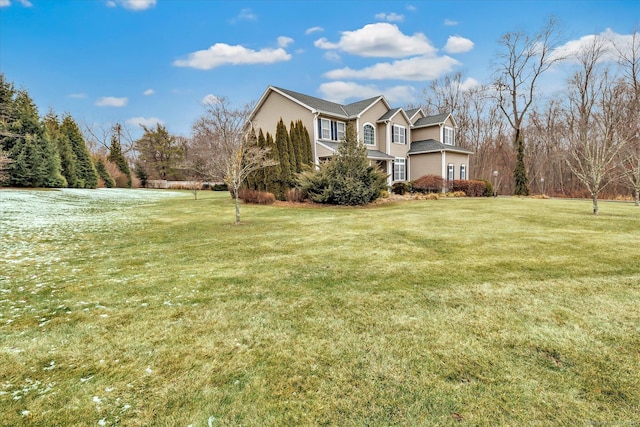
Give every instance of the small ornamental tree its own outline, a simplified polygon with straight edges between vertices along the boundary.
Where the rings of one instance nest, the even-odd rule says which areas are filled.
[[[341,143],[335,156],[325,163],[321,165],[319,170],[306,172],[300,175],[300,183],[304,194],[314,202],[342,205],[363,205],[371,202],[380,197],[382,191],[386,189],[386,175],[369,165],[364,145],[358,142],[353,126],[350,124],[347,128],[345,139]]]
[[[114,127],[114,131],[112,134],[108,157],[106,158],[117,166],[119,171],[123,173],[126,177],[126,187],[131,189],[132,183],[132,174],[127,160],[123,153],[120,140],[121,126],[117,123]]]

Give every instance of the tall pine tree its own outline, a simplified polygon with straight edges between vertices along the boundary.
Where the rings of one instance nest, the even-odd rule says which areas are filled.
[[[107,159],[113,163],[118,167],[118,170],[126,176],[126,187],[131,189],[132,183],[132,174],[127,160],[122,151],[121,141],[120,143],[121,126],[117,123],[114,127],[111,138],[111,142]]]
[[[45,130],[52,140],[56,144],[60,160],[61,172],[67,182],[67,186],[72,188],[77,186],[77,176],[75,168],[76,159],[71,147],[69,140],[60,130],[60,124],[57,116],[53,110],[50,110],[43,120]]]
[[[60,128],[61,133],[68,138],[72,150],[75,156],[76,162],[76,170],[77,178],[76,187],[83,188],[96,188],[98,184],[98,176],[94,165],[81,132],[75,121],[70,115],[66,115],[62,121]]]
[[[284,124],[281,118],[276,128],[275,145],[276,144],[279,156],[280,168],[280,175],[279,179],[283,191],[291,185],[292,177],[293,175],[291,165],[290,141],[289,134]]]
[[[282,173],[281,170],[281,163],[264,168],[265,176],[265,190],[274,194],[279,199],[283,198],[284,192],[282,187],[280,178]],[[265,138],[265,147],[270,148],[270,157],[275,160],[280,160],[281,158],[278,147],[270,133],[268,131]]]

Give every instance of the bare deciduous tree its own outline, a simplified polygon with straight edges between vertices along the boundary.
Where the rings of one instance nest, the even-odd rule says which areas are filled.
[[[501,49],[497,56],[495,88],[500,109],[508,121],[514,132],[513,140],[517,155],[514,173],[515,186],[514,195],[525,195],[529,193],[524,154],[525,142],[523,132],[523,122],[534,101],[534,96],[539,78],[554,64],[564,58],[555,51],[561,41],[558,23],[551,17],[540,32],[532,36],[526,34],[522,32],[512,32],[504,34],[499,41]]]
[[[613,45],[617,53],[618,60],[622,73],[622,82],[626,87],[631,99],[627,113],[627,117],[624,123],[625,127],[623,131],[626,135],[627,142],[626,147],[622,150],[620,159],[622,174],[628,187],[633,191],[635,205],[640,207],[640,34],[636,28],[631,36],[631,42],[628,46],[614,41]]]
[[[221,180],[226,183],[235,201],[235,223],[240,224],[239,191],[249,175],[255,171],[265,167],[274,165],[278,162],[268,157],[269,149],[261,148],[249,137],[254,131],[246,124],[252,107],[248,105],[238,109],[233,109],[226,98],[217,98],[212,102],[205,104],[205,114],[197,120],[193,127],[193,135],[187,150],[190,161],[190,168],[212,180]]]
[[[626,141],[619,131],[625,117],[624,111],[628,106],[628,97],[623,85],[616,81],[602,61],[607,52],[607,41],[596,35],[592,42],[585,46],[576,56],[580,67],[569,80],[569,107],[567,119],[571,144],[569,152],[568,166],[590,193],[593,203],[593,215],[599,215],[598,195],[613,179],[613,172],[616,166],[615,160]]]

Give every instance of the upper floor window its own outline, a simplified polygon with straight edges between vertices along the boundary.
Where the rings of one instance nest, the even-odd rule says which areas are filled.
[[[346,122],[333,121],[328,119],[321,118],[319,121],[319,134],[321,139],[336,141],[340,141],[345,139],[346,135]]]
[[[365,145],[375,145],[375,131],[374,127],[370,124],[366,124],[364,125],[363,134],[363,140]]]
[[[392,137],[392,142],[400,144],[406,144],[406,128],[403,126],[394,124],[393,126]]]
[[[336,140],[341,141],[345,140],[346,132],[346,123],[342,122],[334,122],[336,125]]]
[[[455,145],[455,133],[453,128],[448,127],[444,127],[444,136],[443,134],[444,140],[444,144],[449,145]]]

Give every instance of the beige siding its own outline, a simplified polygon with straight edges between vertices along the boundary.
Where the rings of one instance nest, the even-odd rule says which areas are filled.
[[[312,142],[314,137],[313,114],[306,108],[274,91],[270,91],[261,107],[252,121],[253,128],[257,130],[261,128],[265,134],[268,132],[273,136],[275,136],[276,127],[281,118],[282,118],[288,130],[292,121],[302,120],[309,133]]]
[[[439,152],[433,153],[413,155],[409,157],[409,179],[413,181],[425,175],[433,175],[442,176],[442,154]]]
[[[421,141],[431,139],[441,142],[440,137],[440,128],[439,124],[434,126],[425,127],[423,128],[413,129],[411,133],[412,135],[412,141]]]
[[[390,142],[390,151],[388,154],[394,157],[406,157],[408,151],[410,147],[410,141],[412,141],[412,135],[410,127],[410,123],[408,122],[403,114],[399,112],[399,113],[394,116],[390,123],[390,126],[397,125],[403,126],[407,129],[406,136],[406,144],[401,144]],[[392,136],[390,133],[389,137],[392,141]]]
[[[388,110],[382,99],[368,109],[359,119],[360,129],[358,129],[358,136],[359,140],[363,140],[363,128],[366,123],[370,123],[374,126],[376,134],[376,146],[366,146],[370,149],[376,149],[384,152],[386,149],[386,126],[383,124],[377,124],[377,120],[387,112]]]
[[[470,179],[469,160],[469,154],[446,152],[445,155],[445,171],[449,164],[454,164],[455,168],[454,172],[456,180],[460,179],[460,167],[462,164],[466,165],[467,171],[467,179]]]
[[[325,157],[329,157],[334,155],[334,153],[330,150],[324,146],[319,144],[316,144],[316,154],[318,158]]]

